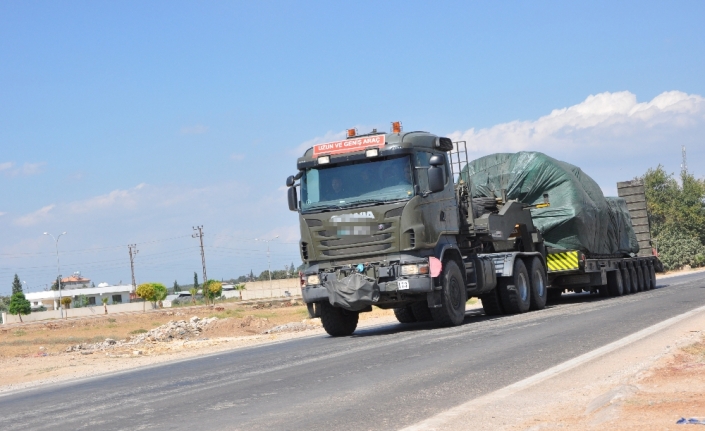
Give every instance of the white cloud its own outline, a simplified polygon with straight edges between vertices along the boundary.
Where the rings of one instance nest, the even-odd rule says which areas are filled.
[[[188,135],[193,134],[203,134],[208,132],[209,128],[206,126],[199,124],[197,124],[193,126],[187,126],[183,127],[180,129],[180,133]]]
[[[1,217],[7,214],[6,212],[1,212],[0,210],[0,217]]]
[[[231,154],[230,159],[235,161],[239,161],[244,160],[245,156],[244,154],[239,154],[233,153],[235,154]]]
[[[585,101],[573,106],[554,110],[550,114],[533,121],[514,121],[479,130],[472,128],[465,131],[457,131],[449,135],[454,141],[463,140],[467,142],[469,151],[478,156],[496,152],[537,151],[564,153],[587,147],[594,149],[612,148],[616,140],[622,149],[632,150],[647,145],[659,145],[660,139],[656,139],[677,130],[681,131],[702,124],[705,117],[705,98],[676,91],[662,93],[649,102],[638,103],[635,95],[627,91],[612,93],[607,92],[589,96]]]
[[[14,162],[5,162],[0,164],[0,172],[4,172],[6,176],[12,177],[21,176],[28,176],[38,174],[42,172],[42,167],[46,164],[45,162],[33,163],[24,163],[22,166],[16,167]]]
[[[44,207],[36,211],[23,216],[18,217],[15,221],[15,224],[23,227],[32,226],[47,220],[51,217],[49,213],[57,206],[52,204]]]
[[[598,182],[606,194],[616,194],[616,181],[625,181],[644,174],[647,169],[663,164],[668,172],[678,172],[680,163],[681,145],[686,145],[688,152],[690,170],[698,175],[705,174],[705,145],[705,98],[699,95],[691,95],[678,91],[665,92],[646,102],[638,102],[636,96],[629,91],[611,93],[607,92],[589,96],[582,102],[572,106],[554,110],[549,114],[535,120],[506,122],[488,128],[457,131],[447,135],[455,141],[466,141],[470,160],[492,153],[502,152],[539,151],[578,166]]]

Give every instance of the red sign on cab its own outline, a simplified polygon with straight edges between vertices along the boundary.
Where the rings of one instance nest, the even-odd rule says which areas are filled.
[[[359,151],[372,147],[381,147],[385,145],[385,141],[386,135],[382,134],[380,135],[376,135],[338,141],[315,145],[313,148],[313,158],[324,154],[331,155],[341,154],[345,153]]]

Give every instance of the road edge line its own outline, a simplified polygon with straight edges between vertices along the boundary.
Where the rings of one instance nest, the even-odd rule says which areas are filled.
[[[471,400],[421,421],[401,429],[400,431],[426,431],[433,430],[466,412],[470,408],[483,405],[506,397],[570,370],[649,336],[705,310],[705,305],[663,321],[611,343],[569,360],[532,376],[485,395]]]

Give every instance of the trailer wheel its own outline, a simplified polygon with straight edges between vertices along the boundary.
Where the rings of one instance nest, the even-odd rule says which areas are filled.
[[[607,273],[607,288],[609,292],[610,296],[622,296],[624,293],[624,286],[622,278],[622,274],[619,269],[615,271],[611,271]]]
[[[498,278],[498,288],[503,310],[509,314],[523,313],[529,310],[530,306],[530,279],[525,265],[521,259],[515,259],[514,264],[512,277],[504,277]]]
[[[642,274],[643,272],[644,284],[644,290],[647,291],[652,289],[650,273],[648,265],[645,261],[645,264],[641,266]]]
[[[537,256],[530,260],[529,271],[529,276],[531,289],[530,298],[530,310],[540,310],[546,307],[547,295],[547,290],[546,272],[543,263]]]
[[[631,293],[633,294],[638,292],[639,290],[639,283],[638,281],[637,272],[633,264],[629,263],[629,269],[631,284]]]
[[[419,322],[427,322],[433,320],[433,315],[432,317],[429,307],[428,309],[427,301],[422,301],[416,302],[410,305],[410,308],[414,318]]]
[[[396,318],[400,323],[404,324],[409,323],[413,323],[417,321],[411,309],[410,305],[398,308],[394,308],[394,313]]]
[[[321,322],[326,332],[333,337],[351,335],[355,330],[358,323],[359,313],[345,310],[339,307],[335,307],[328,303],[322,301],[321,306]]]
[[[624,295],[627,295],[632,293],[631,289],[632,289],[631,279],[630,274],[630,272],[627,266],[623,266],[620,270],[622,276],[623,282],[623,291]]]
[[[498,289],[495,288],[488,292],[479,296],[485,315],[489,316],[500,315],[504,314],[498,294]]]
[[[458,326],[463,322],[465,314],[465,309],[467,298],[467,294],[462,274],[457,264],[454,260],[448,260],[443,265],[441,299],[442,307],[430,309],[433,320],[438,324],[444,326]]]
[[[651,281],[651,289],[657,288],[656,287],[656,278],[655,269],[653,265],[650,265],[649,268],[650,277]]]
[[[634,266],[635,266],[635,270],[637,275],[637,279],[638,287],[636,291],[641,292],[645,290],[645,285],[644,274],[641,266],[639,261],[637,261]]]

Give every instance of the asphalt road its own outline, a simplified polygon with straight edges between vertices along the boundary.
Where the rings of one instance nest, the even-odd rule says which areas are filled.
[[[321,335],[235,351],[72,383],[57,384],[0,396],[0,416],[3,430],[76,430],[88,428],[106,430],[165,429],[175,430],[330,430],[395,429],[412,424],[447,409],[525,378],[659,322],[705,304],[705,272],[659,280],[657,289],[619,298],[604,299],[588,295],[568,295],[558,304],[541,311],[490,319],[478,312],[469,312],[462,327],[436,329],[430,324],[384,325],[357,331],[353,337],[333,338]]]

